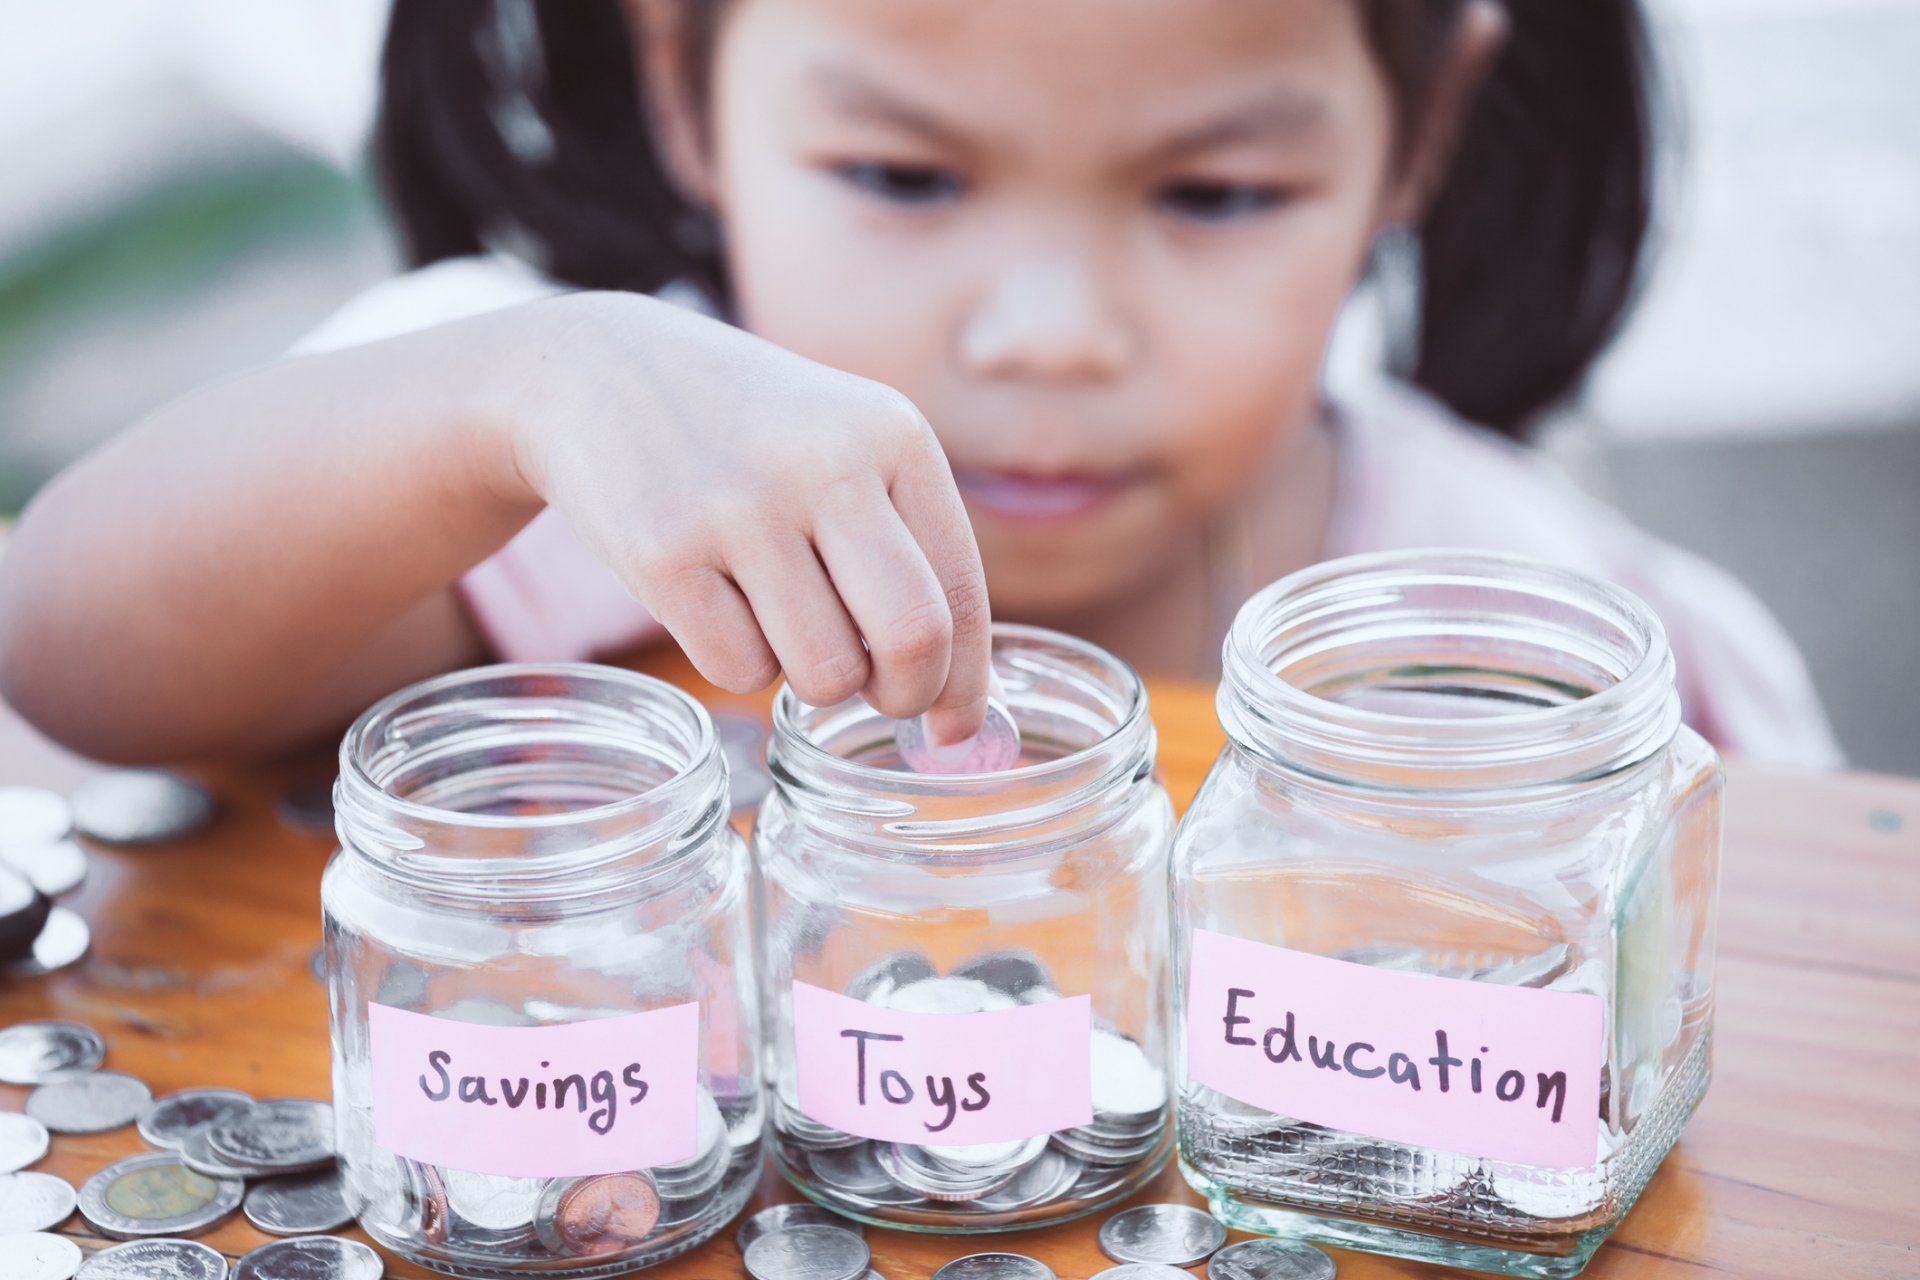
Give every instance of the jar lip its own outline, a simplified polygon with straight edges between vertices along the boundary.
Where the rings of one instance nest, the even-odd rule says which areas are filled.
[[[339,755],[341,787],[377,796],[379,804],[393,815],[446,827],[464,827],[477,830],[518,831],[571,827],[637,814],[656,806],[664,795],[697,775],[704,764],[718,756],[717,734],[709,714],[695,698],[665,680],[628,669],[590,662],[492,663],[455,670],[404,687],[380,699],[357,717],[342,739]],[[362,748],[373,733],[413,707],[431,705],[439,695],[457,687],[508,677],[527,680],[554,679],[616,687],[659,701],[685,714],[694,734],[686,761],[670,776],[625,798],[590,807],[529,815],[480,814],[436,806],[394,794],[367,769]]]

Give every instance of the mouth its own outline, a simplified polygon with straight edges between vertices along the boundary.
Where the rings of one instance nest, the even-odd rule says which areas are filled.
[[[1085,515],[1115,498],[1138,480],[1139,476],[1113,473],[1071,473],[1041,474],[1008,470],[954,468],[955,482],[967,504],[1000,518],[1024,521],[1059,521]]]

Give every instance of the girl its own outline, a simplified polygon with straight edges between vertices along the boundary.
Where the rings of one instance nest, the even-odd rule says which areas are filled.
[[[621,0],[396,1],[386,54],[377,157],[417,270],[352,304],[291,359],[220,382],[159,411],[51,484],[24,517],[0,569],[0,679],[12,704],[78,750],[123,761],[274,748],[329,730],[393,685],[482,658],[583,658],[667,631],[711,681],[744,692],[784,675],[815,704],[860,695],[953,741],[978,727],[986,688],[988,610],[1079,632],[1153,672],[1208,673],[1234,606],[1261,583],[1326,556],[1410,544],[1466,544],[1539,553],[1623,582],[1651,600],[1673,634],[1691,722],[1733,751],[1826,765],[1836,753],[1797,656],[1759,605],[1717,570],[1651,540],[1553,477],[1514,443],[1541,411],[1573,390],[1621,317],[1647,220],[1649,149],[1641,25],[1624,0]],[[1400,268],[1406,383],[1341,398],[1323,392],[1322,360],[1345,301],[1375,258]]]

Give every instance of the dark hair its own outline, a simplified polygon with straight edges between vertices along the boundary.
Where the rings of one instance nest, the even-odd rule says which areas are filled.
[[[1542,411],[1572,392],[1616,330],[1635,292],[1650,216],[1653,173],[1649,59],[1637,0],[1505,0],[1509,35],[1468,115],[1450,165],[1421,225],[1418,341],[1403,373],[1470,419],[1518,437]],[[586,287],[652,290],[679,278],[725,293],[720,261],[702,212],[689,206],[666,176],[644,118],[630,32],[617,0],[394,0],[382,68],[383,95],[374,146],[378,174],[415,265],[495,247],[510,248],[560,280]],[[1446,44],[1471,0],[1362,0],[1369,37],[1399,99],[1402,137],[1410,135]],[[685,0],[693,39],[710,42],[718,0]]]

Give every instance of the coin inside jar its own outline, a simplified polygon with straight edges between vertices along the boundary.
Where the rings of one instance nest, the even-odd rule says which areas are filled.
[[[542,1244],[552,1253],[568,1256],[591,1256],[618,1252],[647,1238],[661,1219],[662,1200],[653,1178],[644,1171],[551,1179],[542,1190],[533,1220]]]

